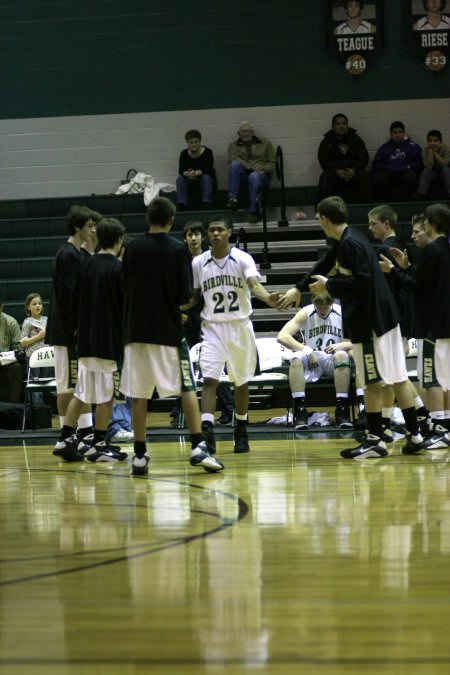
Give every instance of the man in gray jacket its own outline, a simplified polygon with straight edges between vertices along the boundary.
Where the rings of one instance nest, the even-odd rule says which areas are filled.
[[[250,122],[242,122],[238,130],[238,140],[229,144],[228,153],[229,170],[228,174],[229,184],[229,199],[227,207],[233,211],[237,209],[237,199],[240,185],[248,187],[250,201],[249,210],[249,223],[255,223],[259,220],[256,202],[258,189],[269,187],[271,176],[275,168],[275,154],[272,144],[266,139],[255,135]]]

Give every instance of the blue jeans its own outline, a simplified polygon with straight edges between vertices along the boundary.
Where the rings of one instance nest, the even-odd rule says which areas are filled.
[[[229,199],[237,200],[240,185],[248,187],[250,206],[249,210],[256,213],[256,196],[260,187],[267,188],[270,184],[270,176],[267,174],[262,174],[258,172],[245,169],[237,160],[233,160],[230,164],[228,173]]]
[[[208,174],[204,174],[197,179],[189,179],[179,175],[176,180],[177,196],[177,203],[181,204],[188,205],[188,195],[190,186],[194,187],[199,187],[202,195],[202,202],[212,203],[215,180]]]
[[[116,403],[113,405],[112,416],[109,422],[106,437],[108,440],[120,430],[132,431],[131,401],[127,396],[124,403]]]
[[[418,187],[417,192],[422,195],[428,195],[428,192],[433,181],[440,176],[444,184],[447,195],[450,195],[450,167],[442,167],[439,173],[436,172],[432,169],[424,168],[421,173]]]

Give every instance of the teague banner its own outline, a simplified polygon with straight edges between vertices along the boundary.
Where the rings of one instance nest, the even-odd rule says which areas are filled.
[[[369,3],[362,0],[328,0],[327,35],[330,55],[345,69],[348,74],[354,77],[358,77],[365,73],[381,52],[383,44],[383,12],[381,0],[373,0]]]
[[[450,10],[446,15],[447,0],[406,0],[406,38],[408,47],[428,71],[434,74],[439,74],[444,71],[449,62],[450,24]]]

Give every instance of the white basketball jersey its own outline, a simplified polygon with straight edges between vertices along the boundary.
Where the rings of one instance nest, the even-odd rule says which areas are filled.
[[[370,33],[372,28],[371,24],[368,22],[363,20],[354,31],[346,22],[339,24],[335,31],[335,35],[346,35],[365,34]]]
[[[445,15],[441,15],[441,19],[439,23],[435,26],[431,25],[428,21],[428,17],[423,17],[417,21],[414,27],[414,30],[450,30],[450,18]]]
[[[343,341],[341,306],[338,304],[333,304],[330,313],[325,319],[321,318],[313,304],[304,307],[308,314],[308,318],[304,330],[305,344],[313,349],[317,351],[322,351],[329,345]]]
[[[251,294],[246,280],[251,277],[260,277],[253,258],[247,253],[236,248],[231,248],[227,257],[222,259],[215,259],[211,251],[207,251],[193,259],[192,263],[193,275],[193,285],[195,289],[200,289],[204,299],[204,307],[201,313],[202,319],[213,322],[224,322],[232,320],[248,318],[252,314]]]

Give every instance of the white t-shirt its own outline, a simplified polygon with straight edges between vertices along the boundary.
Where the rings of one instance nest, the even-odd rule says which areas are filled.
[[[201,313],[202,319],[213,322],[224,322],[232,320],[248,318],[252,314],[251,295],[247,282],[250,277],[261,278],[253,259],[248,253],[233,247],[225,258],[215,259],[209,250],[194,258],[192,262],[194,289],[200,289],[204,299],[204,307]]]

